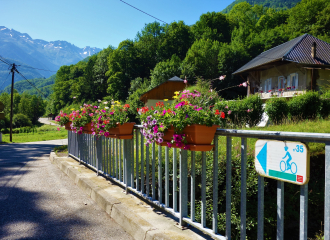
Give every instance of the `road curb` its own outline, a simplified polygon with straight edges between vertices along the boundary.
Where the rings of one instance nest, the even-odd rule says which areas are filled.
[[[55,153],[51,152],[50,157],[50,161],[54,164],[58,166],[60,170],[69,176],[76,185],[80,188],[89,196],[105,211],[109,214],[112,219],[122,226],[124,230],[130,234],[134,239],[141,240],[163,239],[168,240],[174,239],[191,240],[206,239],[189,229],[183,230],[179,229],[174,225],[178,224],[171,218],[159,212],[148,205],[140,199],[130,194],[126,195],[121,187],[111,183],[101,176],[96,176],[95,172],[71,158],[67,157],[57,157]]]

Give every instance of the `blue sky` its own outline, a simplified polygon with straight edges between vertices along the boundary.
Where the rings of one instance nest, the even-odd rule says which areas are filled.
[[[54,1],[46,0],[0,0],[0,26],[11,28],[23,33],[27,33],[34,39],[42,39],[48,41],[65,40],[81,48],[87,46],[102,48],[106,48],[110,45],[117,47],[120,42],[126,39],[134,39],[137,32],[141,30],[146,23],[154,22],[154,19],[138,11],[118,0],[58,0]],[[235,0],[130,0],[123,0],[126,2],[168,23],[181,20],[190,25],[194,24],[199,18],[201,14],[214,11],[217,12],[222,10]]]

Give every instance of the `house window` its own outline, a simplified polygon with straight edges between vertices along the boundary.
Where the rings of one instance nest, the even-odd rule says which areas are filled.
[[[298,86],[298,74],[296,73],[292,73],[294,74],[290,74],[288,77],[288,83],[287,87],[292,90],[297,90]]]
[[[280,76],[279,78],[278,76],[278,89],[280,90],[281,89],[282,90],[285,86],[285,80],[284,76]]]
[[[269,92],[272,88],[272,79],[270,78],[268,79],[266,79],[264,85],[264,89],[265,93]]]

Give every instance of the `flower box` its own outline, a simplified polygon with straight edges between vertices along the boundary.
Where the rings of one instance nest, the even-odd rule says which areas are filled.
[[[187,145],[191,146],[189,148],[190,151],[211,151],[215,145],[211,145],[212,142],[216,131],[219,126],[218,125],[214,125],[210,127],[206,126],[207,125],[192,124],[192,125],[185,127],[182,133],[185,134],[185,138],[187,142]],[[171,145],[171,147],[176,148],[184,149],[184,147],[178,147],[175,143],[171,143],[172,137],[174,133],[174,130],[172,126],[165,135],[164,138],[164,142],[159,145],[163,146],[167,146]]]
[[[91,134],[92,132],[92,123],[90,122],[91,123],[87,123],[83,128],[83,132],[86,133]]]
[[[131,122],[129,123],[125,123],[121,125],[122,124],[117,124],[117,127],[109,129],[109,135],[107,136],[105,136],[109,138],[124,139],[132,139],[133,137],[133,128],[136,123],[135,122]]]
[[[70,121],[68,122],[64,125],[66,130],[72,131],[71,126],[72,122]]]

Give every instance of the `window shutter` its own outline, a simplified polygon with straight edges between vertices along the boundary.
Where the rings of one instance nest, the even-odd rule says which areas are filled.
[[[264,91],[267,92],[267,78],[265,81],[264,87]]]
[[[271,78],[269,79],[268,80],[268,89],[269,87],[268,91],[272,89],[272,78]]]

